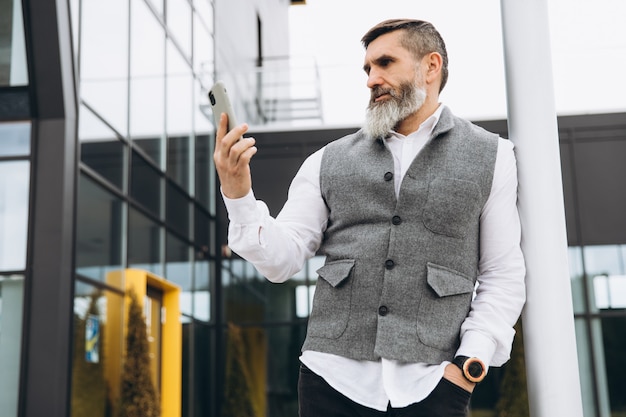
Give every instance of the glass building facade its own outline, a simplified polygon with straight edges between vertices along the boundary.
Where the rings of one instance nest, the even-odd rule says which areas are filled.
[[[114,358],[101,358],[102,370],[95,366],[90,370],[77,367],[83,354],[81,330],[90,316],[97,315],[108,331],[122,332],[123,325],[108,322],[114,317],[122,321],[123,314],[112,315],[108,310],[122,304],[114,298],[124,297],[124,280],[111,280],[111,273],[129,268],[148,271],[179,286],[184,340],[182,415],[211,415],[211,370],[209,366],[216,329],[212,300],[216,276],[216,196],[214,170],[212,166],[213,124],[201,109],[206,103],[206,91],[213,81],[214,5],[211,1],[165,0],[116,0],[112,2],[71,1],[75,59],[80,86],[78,137],[80,152],[76,217],[76,270],[74,294],[74,375],[71,393],[71,415],[82,416],[86,407],[91,407],[90,415],[107,415],[116,408],[119,385],[105,378],[104,385],[110,388],[98,406],[94,405],[92,389],[85,382],[93,372],[119,378],[122,362]],[[122,333],[106,339],[121,344]],[[106,353],[118,355],[121,349],[104,349]]]
[[[265,62],[276,78],[280,62],[272,59],[272,43],[282,35],[281,25],[260,24],[273,18],[284,19],[285,1],[253,2],[281,10],[264,16],[249,4],[252,30],[220,34],[220,15],[233,12],[232,2],[213,0],[132,0],[92,1],[0,0],[0,388],[0,408],[6,417],[114,416],[120,394],[119,378],[123,371],[124,329],[125,270],[144,271],[179,287],[182,337],[180,416],[218,416],[248,407],[256,416],[296,417],[298,360],[321,258],[314,257],[286,284],[270,284],[249,264],[230,253],[225,244],[227,217],[219,198],[212,159],[214,127],[207,109],[206,91],[218,75],[225,75],[245,99],[237,104],[239,113],[262,120],[272,119],[254,106],[270,92],[259,87],[259,68]],[[626,198],[624,191],[626,144],[626,113],[559,117],[559,126],[575,322],[585,417],[626,416],[623,375],[626,370]],[[267,128],[251,133],[265,149],[254,158],[255,193],[276,214],[284,202],[289,182],[306,156],[329,141],[356,129],[311,129],[268,132]],[[477,415],[494,416],[505,368],[492,370],[474,397],[472,408]],[[143,304],[150,340],[159,340],[159,322],[164,320],[163,293],[148,290]],[[506,121],[484,122],[486,128],[506,136]],[[241,46],[231,55],[251,58],[229,61],[224,56],[236,39]],[[150,345],[153,359],[166,354],[158,344]],[[157,365],[152,374],[157,386],[163,386]],[[93,334],[100,334],[99,345],[90,344]]]

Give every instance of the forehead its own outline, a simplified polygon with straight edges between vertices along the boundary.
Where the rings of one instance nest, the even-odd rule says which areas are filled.
[[[368,46],[365,53],[365,65],[376,60],[382,56],[392,56],[399,59],[404,58],[411,59],[412,57],[410,51],[403,46],[400,41],[403,34],[403,30],[398,30],[381,35],[371,42]]]

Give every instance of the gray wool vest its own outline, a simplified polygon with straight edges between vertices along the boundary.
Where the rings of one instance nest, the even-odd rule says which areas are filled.
[[[479,219],[481,211],[490,193],[497,150],[498,136],[450,114],[449,109],[444,109],[429,141],[411,164],[402,182],[398,198],[395,194],[393,178],[394,166],[393,158],[384,140],[367,137],[360,131],[328,144],[323,154],[320,176],[321,193],[330,211],[328,223],[320,250],[326,257],[325,265],[319,269],[313,305],[303,349],[330,353],[354,359],[375,360],[381,357],[407,362],[436,363],[452,359],[460,343],[460,326],[468,314],[477,275],[479,254]]]

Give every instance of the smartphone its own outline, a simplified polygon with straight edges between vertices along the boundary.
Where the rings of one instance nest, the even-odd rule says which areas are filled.
[[[228,116],[228,131],[232,130],[237,125],[237,121],[225,86],[223,81],[217,81],[209,91],[208,96],[211,104],[215,125],[219,127],[219,122],[221,113],[226,113]]]

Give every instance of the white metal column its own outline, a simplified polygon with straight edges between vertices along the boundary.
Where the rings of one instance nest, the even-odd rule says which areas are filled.
[[[532,417],[583,417],[567,251],[567,244],[557,124],[554,100],[547,0],[501,0],[501,5],[507,92],[509,136],[515,145],[518,162],[519,188],[518,204],[522,226],[522,245],[527,267],[527,301],[522,315],[530,413]]]

